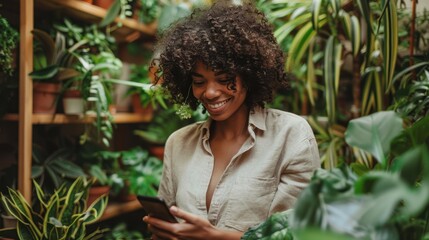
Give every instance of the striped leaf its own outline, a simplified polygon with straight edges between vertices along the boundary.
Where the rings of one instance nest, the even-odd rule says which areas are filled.
[[[280,27],[276,30],[275,29],[274,35],[279,43],[280,43],[294,30],[298,27],[305,23],[307,23],[311,17],[311,14],[309,13],[305,14],[304,14],[294,19],[289,21]]]
[[[386,92],[390,90],[392,86],[393,75],[394,75],[398,46],[398,29],[397,16],[396,1],[387,0],[383,0],[382,3],[385,7],[384,14],[383,13],[384,33],[383,32],[384,38],[383,53],[384,61],[384,73],[386,81],[387,87],[385,90]]]
[[[325,95],[326,107],[328,119],[330,123],[334,123],[336,116],[336,102],[338,88],[339,84],[340,74],[341,60],[342,46],[338,42],[334,36],[330,36],[328,40],[327,45],[325,50],[324,61],[324,73],[325,91]]]
[[[307,68],[306,85],[305,85],[308,98],[312,106],[315,106],[315,101],[314,90],[316,85],[317,85],[315,72],[314,61],[313,47],[314,43],[314,39],[313,39],[310,44],[307,60]]]
[[[306,52],[311,40],[316,34],[316,33],[312,27],[311,21],[301,28],[293,40],[291,44],[288,58],[286,62],[286,68],[288,71],[292,71],[296,64],[299,64],[305,52]]]
[[[313,29],[316,31],[318,31],[319,25],[318,23],[319,19],[319,15],[321,7],[323,0],[313,0],[312,7],[312,21]]]

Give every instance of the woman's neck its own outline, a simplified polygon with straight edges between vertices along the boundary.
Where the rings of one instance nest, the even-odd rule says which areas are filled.
[[[247,106],[243,106],[229,118],[223,121],[213,121],[211,126],[210,133],[211,137],[219,137],[225,139],[232,139],[249,134],[247,129],[249,118],[249,109]]]

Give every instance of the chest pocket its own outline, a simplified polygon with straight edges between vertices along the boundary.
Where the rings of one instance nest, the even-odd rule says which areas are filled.
[[[277,188],[277,179],[273,178],[256,178],[238,177],[234,185],[231,190],[225,213],[225,226],[240,231],[245,231],[249,228],[265,220],[268,216],[269,210]]]

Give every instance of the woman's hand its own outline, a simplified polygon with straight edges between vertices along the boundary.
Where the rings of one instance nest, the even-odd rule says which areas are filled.
[[[213,240],[220,239],[224,240],[229,239],[240,239],[242,234],[241,232],[229,232],[220,230],[215,227],[207,220],[190,213],[184,211],[174,206],[170,208],[170,212],[176,217],[180,218],[184,220],[184,222],[176,223],[171,223],[155,218],[146,215],[143,219],[148,225],[149,230],[154,234],[154,239],[169,239],[173,240],[186,239],[211,239]]]

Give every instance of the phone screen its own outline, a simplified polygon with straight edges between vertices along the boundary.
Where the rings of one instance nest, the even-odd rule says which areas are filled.
[[[147,214],[153,217],[161,219],[169,222],[176,223],[178,222],[176,218],[171,214],[167,205],[163,199],[158,197],[144,196],[137,196],[137,197]]]

